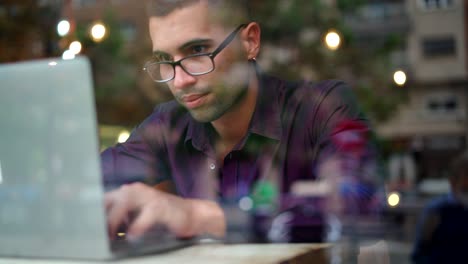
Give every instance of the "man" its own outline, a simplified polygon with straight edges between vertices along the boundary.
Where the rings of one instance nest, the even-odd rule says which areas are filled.
[[[157,106],[150,116],[134,130],[128,141],[102,152],[105,185],[123,186],[109,193],[106,198],[110,233],[114,234],[122,224],[128,225],[127,236],[138,237],[155,225],[165,225],[178,236],[185,238],[202,233],[224,238],[230,219],[222,201],[238,201],[244,197],[250,197],[258,190],[270,189],[271,199],[275,197],[275,189],[279,192],[278,208],[282,211],[298,209],[298,199],[294,199],[295,183],[321,179],[327,182],[329,204],[340,199],[337,195],[340,182],[348,181],[348,187],[358,182],[364,198],[368,203],[373,194],[374,174],[356,173],[365,163],[372,164],[372,154],[369,150],[366,122],[355,105],[348,89],[342,82],[329,81],[316,84],[287,82],[264,74],[256,66],[256,58],[259,54],[261,29],[259,23],[250,21],[242,1],[190,0],[158,0],[150,5],[149,30],[153,46],[153,58],[144,68],[155,82],[167,84],[176,100]],[[175,194],[161,191],[169,183],[173,183]],[[337,206],[327,205],[330,210],[341,210],[339,201]],[[349,175],[347,180],[341,181],[339,177],[344,172]],[[355,204],[353,211],[358,212],[361,204]],[[298,216],[308,211],[299,209]],[[348,171],[344,166],[355,168]]]
[[[450,193],[441,197],[436,198],[429,203],[425,209],[419,224],[412,256],[413,263],[466,263],[468,260],[468,254],[466,251],[468,247],[468,152],[465,152],[456,158],[451,165],[449,178],[451,189]]]

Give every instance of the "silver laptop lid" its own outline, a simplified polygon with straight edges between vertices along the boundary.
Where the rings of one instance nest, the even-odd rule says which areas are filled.
[[[0,254],[5,256],[106,258],[110,256],[107,236],[101,179],[95,110],[91,74],[89,61],[82,57],[67,61],[51,59],[0,65]]]

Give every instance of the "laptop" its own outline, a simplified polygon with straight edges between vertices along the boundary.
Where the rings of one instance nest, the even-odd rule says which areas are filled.
[[[104,203],[104,189],[101,172],[92,77],[89,60],[84,57],[78,57],[72,60],[50,59],[0,65],[0,256],[19,257],[101,259],[110,259],[132,255],[164,251],[193,244],[194,240],[179,240],[162,228],[156,228],[155,232],[142,239],[139,243],[129,243],[125,239],[109,240]]]

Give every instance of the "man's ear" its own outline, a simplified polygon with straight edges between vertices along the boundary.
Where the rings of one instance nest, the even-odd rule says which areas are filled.
[[[256,22],[251,22],[242,30],[241,35],[242,39],[242,43],[246,52],[247,58],[248,60],[253,59],[255,59],[258,55],[260,49],[261,41],[261,30],[260,25]]]

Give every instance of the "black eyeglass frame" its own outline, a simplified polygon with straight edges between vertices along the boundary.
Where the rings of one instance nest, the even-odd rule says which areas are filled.
[[[179,66],[188,74],[192,76],[198,76],[207,74],[213,72],[216,68],[215,64],[214,59],[226,46],[230,44],[240,30],[246,27],[249,24],[240,24],[234,31],[229,34],[226,38],[213,52],[209,53],[203,53],[191,55],[185,57],[177,61],[173,62],[170,61],[154,62],[151,61],[147,62],[143,68],[144,71],[146,71],[152,80],[158,83],[163,83],[171,81],[175,78],[175,66]],[[191,73],[185,69],[181,62],[187,59],[197,57],[201,57],[204,56],[208,56],[211,60],[212,64],[212,68],[207,71],[199,73]],[[161,80],[155,80],[151,75],[148,67],[155,64],[163,64],[172,65],[174,75],[170,78]]]

